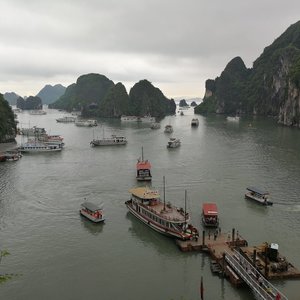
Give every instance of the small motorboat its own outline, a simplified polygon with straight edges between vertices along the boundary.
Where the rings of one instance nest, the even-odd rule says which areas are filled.
[[[266,206],[273,205],[273,202],[269,200],[269,196],[270,196],[269,192],[267,191],[262,190],[256,187],[247,187],[247,191],[249,191],[245,193],[245,198],[247,199],[254,200],[255,202]]]
[[[93,222],[98,223],[103,222],[105,219],[103,212],[103,208],[102,205],[99,207],[96,205],[90,202],[85,202],[81,204],[80,214],[87,218]]]

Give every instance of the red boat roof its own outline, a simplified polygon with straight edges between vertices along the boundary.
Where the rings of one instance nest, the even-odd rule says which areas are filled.
[[[203,211],[203,214],[206,215],[212,216],[216,216],[218,215],[218,211],[217,206],[215,203],[203,203],[202,207]]]
[[[151,165],[149,161],[147,160],[145,161],[138,161],[136,165],[137,170],[146,169],[151,169]]]

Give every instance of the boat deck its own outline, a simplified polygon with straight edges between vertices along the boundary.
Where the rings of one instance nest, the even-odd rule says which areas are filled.
[[[141,205],[147,207],[149,210],[155,213],[161,217],[174,221],[183,222],[188,221],[188,214],[185,218],[184,214],[184,210],[168,204],[164,205],[162,202],[158,202],[154,205]]]

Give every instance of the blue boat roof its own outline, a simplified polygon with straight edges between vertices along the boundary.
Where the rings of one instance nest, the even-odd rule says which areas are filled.
[[[264,195],[270,194],[269,193],[269,192],[256,187],[247,187],[247,191],[248,190],[257,194]]]

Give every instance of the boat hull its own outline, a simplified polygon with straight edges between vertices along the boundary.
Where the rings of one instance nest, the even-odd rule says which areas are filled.
[[[100,223],[105,221],[105,219],[103,215],[102,216],[101,218],[96,218],[85,212],[84,210],[80,210],[80,214],[91,221],[95,223]]]
[[[251,193],[246,193],[245,196],[246,199],[251,200],[261,205],[268,206],[274,205],[273,204],[273,202],[269,201],[269,200],[256,197],[255,196],[250,194]]]
[[[169,237],[183,240],[187,240],[191,239],[191,235],[186,234],[185,236],[183,233],[177,232],[169,228],[164,227],[158,224],[157,224],[147,217],[140,214],[135,210],[131,204],[131,200],[125,202],[125,203],[130,213],[132,213],[135,217],[146,225],[151,228],[157,232]]]
[[[152,179],[152,177],[148,176],[144,177],[136,177],[137,181],[151,181]]]
[[[101,141],[100,141],[91,141],[91,145],[94,146],[111,146],[126,145],[127,143],[126,141],[118,142]]]

